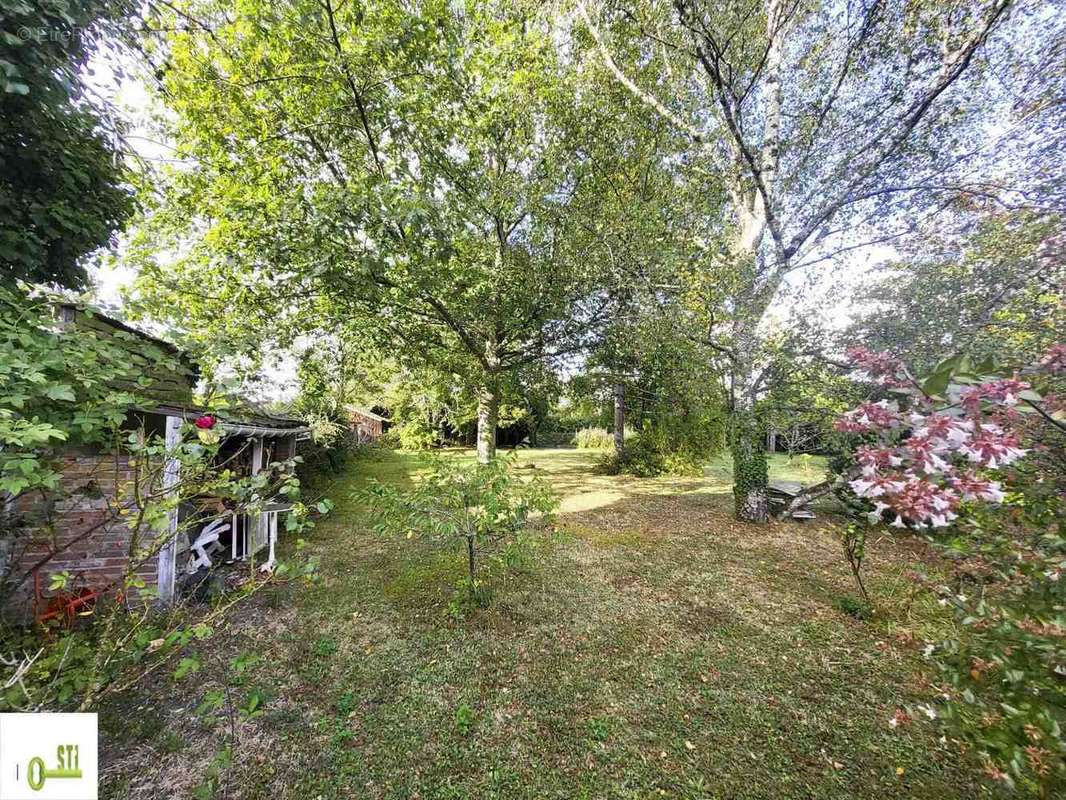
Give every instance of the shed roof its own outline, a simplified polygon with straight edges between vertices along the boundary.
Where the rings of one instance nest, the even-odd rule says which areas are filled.
[[[237,434],[261,436],[285,436],[294,434],[300,437],[310,434],[310,429],[304,421],[292,417],[275,415],[260,411],[254,412],[241,407],[220,412],[202,408],[162,404],[151,409],[151,413],[177,417],[189,422],[193,422],[202,415],[209,414],[218,418],[224,431]]]
[[[352,406],[348,406],[347,409],[350,413],[354,413],[370,419],[382,422],[389,422],[388,418],[375,413],[364,408]]]
[[[91,330],[99,334],[104,330],[111,329],[122,332],[127,343],[140,340],[162,349],[180,361],[188,369],[185,374],[157,375],[157,383],[150,392],[150,400],[158,404],[150,411],[168,416],[176,416],[191,422],[207,412],[218,417],[229,432],[268,436],[296,434],[303,435],[310,433],[306,422],[296,417],[269,412],[251,401],[241,400],[235,407],[220,412],[197,407],[191,403],[194,384],[199,376],[199,366],[193,357],[174,344],[132,327],[103,313],[87,304],[61,303],[56,305],[59,319],[66,329]],[[133,357],[139,356],[134,349],[127,347]]]

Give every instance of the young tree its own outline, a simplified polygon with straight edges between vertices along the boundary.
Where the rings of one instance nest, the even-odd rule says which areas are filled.
[[[516,474],[512,460],[502,459],[490,464],[465,465],[457,461],[437,459],[429,473],[413,489],[405,490],[375,481],[359,494],[359,499],[366,503],[375,521],[375,530],[384,535],[411,538],[416,535],[443,543],[461,542],[465,552],[467,577],[463,582],[470,598],[475,601],[480,595],[480,583],[477,577],[478,554],[490,545],[518,535],[537,518],[545,522],[559,505],[549,486],[536,476],[527,482]]]
[[[992,179],[984,126],[997,114],[1011,114],[1003,94],[1026,95],[1034,101],[1014,132],[1023,131],[1010,155],[1019,161],[1027,146],[1041,164],[1048,165],[1048,149],[1033,146],[1035,130],[1061,144],[1062,125],[1052,114],[1054,90],[1049,46],[1031,55],[1012,52],[1010,37],[1060,24],[1035,10],[1017,11],[1008,26],[1009,0],[993,0],[948,6],[894,2],[821,5],[794,0],[733,0],[723,3],[681,0],[592,9],[582,0],[577,8],[594,41],[597,58],[644,103],[690,137],[693,151],[728,185],[732,205],[727,246],[707,260],[730,310],[717,326],[718,343],[730,362],[735,486],[738,516],[750,520],[766,520],[766,464],[761,452],[762,428],[755,414],[763,316],[787,275],[797,269],[824,260],[829,250],[857,246],[847,233],[862,228],[881,238],[896,235],[914,208],[924,208],[943,196],[960,192],[1017,196],[1018,185]],[[979,52],[989,47],[1016,66],[1020,77],[1003,93],[978,62]],[[629,59],[614,58],[619,46]]]
[[[426,365],[459,377],[478,397],[478,456],[483,462],[493,458],[502,382],[523,366],[579,349],[602,315],[598,258],[580,224],[596,207],[587,187],[594,165],[586,140],[610,132],[604,121],[586,116],[544,21],[523,6],[479,4],[463,9],[439,0],[412,9],[392,3],[347,4],[316,0],[243,4],[235,15],[227,4],[199,1],[178,4],[169,21],[162,94],[176,119],[173,132],[179,153],[191,163],[171,173],[166,194],[142,240],[153,248],[167,242],[180,246],[181,257],[167,265],[145,256],[140,287],[151,310],[179,315],[205,341],[289,341],[296,333],[329,330],[359,321],[404,365]]]

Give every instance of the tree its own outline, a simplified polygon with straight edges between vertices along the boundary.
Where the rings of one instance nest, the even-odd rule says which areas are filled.
[[[162,92],[177,121],[173,132],[178,150],[192,165],[170,173],[166,194],[143,233],[141,289],[148,309],[180,317],[203,343],[290,341],[299,333],[329,331],[359,321],[404,366],[429,366],[457,377],[478,396],[478,457],[485,462],[493,457],[502,385],[516,369],[578,350],[603,316],[594,246],[579,223],[596,210],[587,178],[594,169],[586,140],[610,133],[610,119],[585,115],[543,19],[521,6],[479,4],[464,11],[440,0],[410,10],[392,3],[351,4],[296,0],[287,3],[246,3],[235,16],[222,2],[180,3],[162,27],[177,30],[168,37]],[[168,241],[184,255],[169,265],[155,261],[150,250]]]
[[[1066,326],[1066,232],[1061,215],[994,211],[978,208],[960,213],[958,225],[948,227],[942,223],[927,230],[919,246],[907,247],[902,258],[881,267],[873,280],[857,292],[856,305],[869,308],[844,335],[847,340],[861,342],[872,349],[905,354],[912,369],[922,373],[932,370],[945,350],[964,353],[977,362],[991,355],[1003,363],[1028,363],[1059,341]]]
[[[106,245],[134,211],[132,191],[116,140],[120,132],[108,108],[90,98],[84,83],[88,56],[104,42],[116,42],[133,11],[127,2],[110,3],[97,0],[55,0],[47,3],[10,3],[0,13],[0,67],[0,211],[0,269],[13,278],[79,289],[86,284],[83,256]]]
[[[761,452],[762,429],[754,409],[759,395],[754,378],[762,357],[761,320],[787,275],[841,248],[857,246],[847,234],[858,229],[884,239],[906,229],[909,215],[943,197],[961,193],[1016,195],[1019,185],[994,179],[981,127],[993,114],[1010,113],[984,69],[974,68],[980,52],[991,47],[1025,74],[1011,88],[1031,99],[1011,155],[1033,152],[1043,166],[1049,163],[1047,149],[1036,151],[1028,135],[1040,129],[1061,143],[1061,125],[1052,114],[1053,81],[1041,74],[1042,65],[1053,63],[1049,46],[1030,58],[1012,51],[1010,36],[1055,24],[1034,10],[1016,13],[1008,26],[1009,0],[967,3],[959,7],[885,3],[808,4],[797,0],[739,0],[723,3],[681,0],[669,4],[652,1],[592,14],[584,1],[577,3],[599,60],[646,105],[688,135],[697,156],[727,183],[732,205],[727,238],[720,249],[708,252],[707,265],[727,299],[728,313],[717,322],[718,344],[730,362],[735,493],[739,517],[759,521],[767,519],[765,460]],[[632,62],[615,60],[615,41],[631,56],[634,36],[643,43]]]
[[[504,459],[488,464],[464,465],[455,461],[438,459],[429,474],[410,490],[402,491],[393,486],[374,481],[358,496],[371,508],[377,531],[385,535],[411,537],[415,534],[445,543],[459,541],[465,549],[467,577],[463,583],[471,600],[480,598],[480,584],[477,578],[478,551],[520,533],[537,517],[543,520],[557,508],[558,501],[548,486],[537,477],[526,482],[515,474],[513,464]]]

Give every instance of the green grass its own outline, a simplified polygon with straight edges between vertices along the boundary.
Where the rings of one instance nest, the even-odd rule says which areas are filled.
[[[778,454],[767,455],[770,479],[796,481],[806,484],[815,484],[824,479],[826,470],[826,457],[814,455],[797,455],[790,459],[786,455]],[[705,469],[706,475],[717,482],[730,485],[732,481],[731,458],[727,453],[714,457]]]
[[[555,529],[542,535],[518,569],[491,558],[484,567],[493,602],[467,618],[455,619],[448,607],[463,566],[460,552],[433,550],[416,540],[383,541],[368,531],[350,493],[371,476],[402,483],[413,479],[425,463],[417,455],[388,453],[376,461],[361,461],[331,489],[338,508],[315,532],[311,544],[322,559],[320,585],[300,590],[280,609],[263,603],[238,610],[229,626],[204,644],[221,658],[251,649],[263,656],[249,679],[268,697],[263,716],[242,724],[225,795],[231,798],[690,798],[962,798],[990,796],[976,769],[925,721],[894,728],[887,724],[897,709],[930,697],[919,653],[921,637],[940,635],[948,621],[934,603],[912,598],[903,574],[914,552],[888,539],[871,544],[869,581],[879,605],[875,618],[864,622],[842,610],[853,591],[834,533],[822,524],[776,523],[756,528],[732,520],[729,475],[717,461],[702,479],[611,477],[589,472],[597,454],[574,450],[529,450],[516,458],[553,483],[563,500]],[[189,713],[196,691],[159,680],[103,714],[104,797],[189,797],[226,729],[222,721],[202,721]],[[797,464],[773,458],[774,475],[796,479]],[[131,733],[127,714],[166,718]]]

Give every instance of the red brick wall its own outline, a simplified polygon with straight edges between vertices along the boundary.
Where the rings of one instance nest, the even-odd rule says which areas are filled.
[[[14,511],[29,523],[29,531],[20,556],[12,574],[20,574],[50,554],[55,554],[40,569],[42,587],[46,594],[51,574],[68,570],[75,579],[72,588],[104,588],[121,579],[127,567],[131,542],[131,531],[116,513],[122,498],[128,497],[134,476],[128,456],[72,451],[63,458],[61,489],[53,498],[45,499],[38,494],[23,495],[16,501]],[[157,557],[153,555],[142,561],[135,572],[151,587],[157,579]],[[16,602],[19,606],[32,608],[33,584],[32,576],[20,589]],[[141,541],[140,548],[150,547],[151,542]],[[90,486],[92,493],[80,492]]]

